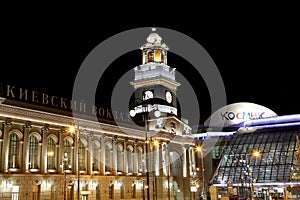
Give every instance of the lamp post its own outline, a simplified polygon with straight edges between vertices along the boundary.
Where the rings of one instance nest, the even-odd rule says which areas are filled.
[[[251,200],[254,200],[254,184],[253,177],[253,173],[254,171],[252,166],[251,179]],[[256,166],[256,161],[259,156],[260,158],[260,152],[258,151],[253,151],[252,155],[251,154],[250,159],[253,155],[254,158],[255,156],[255,161],[253,165],[254,166]]]
[[[197,146],[196,148],[196,152],[198,152],[198,158],[201,158],[201,167],[202,171],[201,169],[202,173],[202,194],[203,200],[206,200],[206,196],[205,183],[205,174],[204,161],[203,154],[203,150],[202,146]]]
[[[80,177],[79,160],[79,154],[80,156],[79,147],[79,140],[80,142],[79,133],[79,122],[77,128],[74,126],[72,126],[68,129],[70,129],[70,132],[75,134],[76,142],[77,150],[76,148],[77,154],[76,160],[77,172],[77,188],[78,186],[77,193],[77,200],[80,200]]]
[[[146,183],[145,187],[147,195],[147,199],[150,200],[150,194],[149,183],[150,185],[149,176],[149,157],[148,153],[149,149],[148,144],[149,146],[148,135],[148,125],[147,127],[148,119],[148,105],[143,103],[142,106],[143,119],[145,128],[145,148],[146,158],[145,162],[146,168]],[[133,117],[137,114],[136,113],[135,110],[130,110],[130,116]]]
[[[141,102],[138,106],[134,107],[129,113],[131,117],[136,117],[134,116],[138,113],[141,113],[142,115],[142,119],[144,123],[145,131],[145,149],[146,157],[145,161],[146,173],[146,184],[144,188],[147,190],[147,199],[150,200],[150,188],[149,167],[150,163],[149,156],[149,148],[150,142],[148,139],[148,130],[149,112],[155,111],[153,113],[156,118],[158,118],[162,115],[161,114],[160,110],[156,109],[156,110],[151,107],[151,104],[153,107],[154,102],[154,98],[147,99],[146,92],[143,96],[143,100],[139,98],[135,98],[135,100],[137,100]],[[157,191],[154,191],[155,188],[153,186],[153,192],[155,193]]]
[[[66,178],[67,180],[66,174],[66,170],[68,169],[67,167],[69,163],[68,162],[68,157],[67,153],[64,153],[64,155],[62,161],[62,166],[64,173],[64,191],[63,196],[64,200],[66,200],[66,196],[67,192],[66,194],[67,186],[67,182]]]

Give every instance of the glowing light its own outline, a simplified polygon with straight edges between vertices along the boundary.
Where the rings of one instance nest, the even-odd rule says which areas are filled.
[[[50,157],[53,157],[54,156],[54,152],[52,151],[50,151],[46,154]]]
[[[74,133],[76,129],[75,126],[70,126],[69,129],[70,132],[73,133]]]
[[[133,117],[136,115],[136,114],[135,110],[130,110],[130,116]]]
[[[201,146],[197,146],[196,148],[196,152],[201,152],[202,151],[202,147]]]
[[[156,146],[159,145],[159,141],[158,140],[154,140],[153,144]]]
[[[253,156],[258,157],[260,157],[260,152],[258,151],[254,151],[253,154]]]
[[[161,62],[161,59],[160,50],[156,49],[155,54],[155,61],[157,62]]]

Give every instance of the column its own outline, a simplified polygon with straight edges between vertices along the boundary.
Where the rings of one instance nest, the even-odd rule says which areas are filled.
[[[55,159],[55,165],[57,170],[55,171],[58,172],[59,172],[60,166],[60,160],[59,153],[60,151],[59,140],[57,144],[56,142],[55,155],[54,153]]]
[[[1,169],[2,168],[4,173],[8,173],[8,161],[9,145],[9,140],[8,142],[9,138],[8,135],[11,125],[11,123],[10,122],[6,122],[4,123],[3,124],[4,128],[3,135],[4,133],[3,138],[3,145],[2,158],[3,160],[2,165]]]
[[[74,144],[73,155],[74,153],[73,159],[74,163],[73,161],[74,165],[73,163],[74,167],[75,165],[74,169],[77,175],[80,175],[79,162],[79,147],[80,137],[80,133],[78,129],[75,130],[74,139]]]
[[[142,53],[142,64],[145,64],[146,62],[147,57],[146,56],[146,52],[144,50]]]
[[[65,131],[64,130],[60,130],[59,132],[58,130],[59,138],[59,146],[58,159],[57,157],[59,165],[58,169],[58,173],[62,173],[63,171],[62,167],[59,166],[63,163],[62,162],[64,151],[64,135]]]
[[[92,175],[93,173],[93,169],[92,160],[93,154],[92,143],[93,137],[90,133],[88,137],[87,152],[87,174]]]
[[[168,168],[168,149],[167,149],[168,147],[166,142],[163,142],[162,145],[162,160],[161,165],[162,163],[161,170],[162,168],[162,173],[164,176],[168,176],[167,170]]]
[[[127,143],[128,139],[125,139],[124,142],[123,147],[124,145],[124,149],[123,150],[124,154],[123,167],[124,175],[127,175],[128,174],[128,170],[127,155]]]
[[[28,151],[29,145],[28,140],[29,134],[31,127],[31,126],[27,124],[23,126],[23,136],[24,134],[23,139],[24,139],[23,148],[24,148],[22,154],[22,166],[21,164],[22,168],[21,171],[24,173],[28,173],[29,171],[29,166],[28,162],[29,162],[28,158],[29,150]]]
[[[155,154],[154,158],[155,176],[159,176],[161,175],[162,163],[162,144],[158,143],[159,144],[155,144],[154,147],[154,154]]]
[[[45,126],[41,129],[42,135],[42,142],[41,159],[41,173],[47,173],[47,139],[49,128]]]
[[[186,147],[184,146],[182,146],[182,163],[183,177],[187,177],[187,162]]]
[[[113,150],[112,154],[111,158],[112,156],[112,173],[113,175],[117,175],[117,145],[116,147],[117,138],[112,138],[112,150]]]
[[[100,155],[100,175],[105,175],[105,136],[102,136],[100,140],[100,145],[101,143],[100,150],[101,148]]]
[[[165,147],[166,147],[165,151],[166,155],[165,159],[166,167],[167,178],[168,184],[167,191],[168,189],[168,199],[172,198],[171,197],[171,186],[172,184],[170,182],[170,165],[171,163],[170,158],[169,145],[169,141],[167,141]]]
[[[190,175],[192,176],[196,175],[195,170],[195,154],[194,149],[193,147],[189,147],[189,160],[190,168],[189,166],[190,171]]]
[[[135,177],[138,173],[138,158],[137,160],[138,156],[138,152],[137,145],[138,141],[136,139],[134,142],[134,148],[133,153],[134,151],[133,156],[134,156],[133,159],[133,174]]]
[[[165,61],[165,64],[167,64],[167,52],[169,51],[165,51],[165,59],[164,57]]]

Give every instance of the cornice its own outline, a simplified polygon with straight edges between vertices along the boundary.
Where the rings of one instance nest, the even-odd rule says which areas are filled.
[[[161,78],[154,78],[142,80],[130,82],[134,87],[134,89],[140,88],[141,87],[145,87],[153,85],[162,85],[171,89],[175,91],[176,91],[178,86],[181,84],[175,81],[168,80],[160,77]]]
[[[4,104],[0,104],[0,118],[10,118],[15,120],[24,121],[24,123],[30,121],[34,123],[43,124],[47,124],[51,127],[56,127],[67,128],[73,125],[79,126],[79,131],[83,130],[109,134],[110,135],[128,136],[127,132],[134,136],[144,138],[140,136],[142,136],[144,132],[140,130],[108,124],[89,120],[81,119],[76,118],[57,114],[34,110]]]

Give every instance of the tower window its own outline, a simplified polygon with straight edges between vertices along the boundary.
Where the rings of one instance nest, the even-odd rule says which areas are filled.
[[[154,60],[153,52],[151,51],[149,52],[148,53],[148,62],[153,62]]]
[[[161,62],[161,58],[160,51],[159,49],[156,49],[155,54],[155,61],[157,62]]]
[[[164,63],[165,63],[165,52],[163,51],[161,51],[161,62]]]

